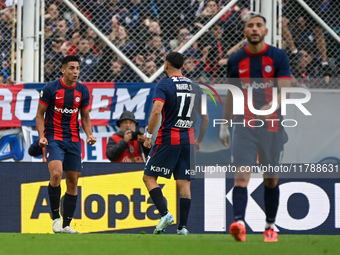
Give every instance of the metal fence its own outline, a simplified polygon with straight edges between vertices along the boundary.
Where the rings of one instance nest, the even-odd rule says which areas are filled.
[[[60,63],[63,56],[72,54],[81,57],[81,81],[103,81],[136,82],[145,81],[161,68],[166,54],[171,51],[180,49],[194,36],[217,14],[222,14],[220,18],[187,49],[183,53],[185,57],[183,74],[193,80],[213,84],[222,84],[226,82],[226,68],[229,56],[234,52],[244,47],[243,22],[245,15],[265,1],[249,0],[230,1],[226,0],[206,1],[198,0],[109,0],[45,0],[44,17],[44,81],[50,81],[60,77]],[[278,35],[282,35],[280,43],[289,56],[295,86],[304,86],[316,88],[340,88],[336,79],[340,76],[340,45],[327,30],[322,27],[300,4],[298,0],[287,0],[282,2],[277,0]],[[0,83],[10,82],[11,64],[14,55],[10,48],[13,42],[12,7],[1,5],[1,58],[2,68]],[[304,0],[335,33],[340,34],[340,0]],[[230,2],[237,2],[229,8],[221,13],[222,8],[226,7]],[[164,78],[164,74],[159,72],[154,82]],[[116,47],[123,55],[113,51]]]
[[[333,38],[330,33],[333,31],[340,36],[340,1],[334,0],[306,0],[304,1],[315,13],[323,21],[330,27],[330,31],[325,30],[321,21],[316,17],[312,17],[311,13],[307,11],[299,1],[293,0],[286,0],[283,6],[282,17],[282,48],[286,50],[290,60],[291,70],[294,77],[293,84],[297,86],[299,85],[306,86],[313,88],[339,88],[340,86],[338,79],[340,75],[340,43]]]

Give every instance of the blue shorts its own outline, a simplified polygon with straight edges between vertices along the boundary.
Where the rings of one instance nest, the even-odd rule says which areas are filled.
[[[53,160],[59,160],[63,162],[63,170],[66,171],[77,171],[81,172],[82,170],[81,157],[81,143],[79,142],[61,141],[53,140],[49,140],[48,145],[47,144],[45,154],[46,152],[46,159],[47,163],[48,163]]]
[[[173,172],[174,180],[190,180],[191,176],[194,172],[194,168],[195,164],[195,146],[192,144],[185,144],[183,145],[154,145],[151,150],[148,157],[144,170],[144,174],[150,176],[159,176],[164,177],[170,179]]]
[[[285,143],[287,138],[284,130],[277,132],[270,132],[265,128],[258,128],[240,127],[236,126],[234,130],[233,139],[232,153],[233,157],[233,165],[238,166],[252,166],[257,165],[257,158],[259,164],[275,166],[279,165],[281,161],[283,154],[284,143]]]

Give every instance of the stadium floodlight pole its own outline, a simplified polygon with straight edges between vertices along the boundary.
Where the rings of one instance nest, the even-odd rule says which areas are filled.
[[[22,0],[18,0],[17,15],[17,35],[16,58],[16,83],[20,83],[21,79],[21,51],[23,48],[21,35],[22,31]]]
[[[40,1],[36,1],[35,4],[35,28],[34,47],[34,82],[39,82],[39,36],[40,18]]]
[[[205,26],[188,41],[178,52],[182,53],[190,47],[200,36],[204,33],[226,13],[226,11],[230,9],[238,0],[232,0],[211,19]],[[149,78],[149,82],[151,82],[155,80],[163,71],[164,67],[164,65],[163,65]]]
[[[272,30],[272,34],[273,42],[272,40],[273,46],[277,47],[278,45],[277,24],[277,7],[278,5],[277,0],[274,0],[274,3],[272,5],[272,25],[273,23]]]
[[[278,48],[282,48],[282,0],[279,0],[278,3]]]
[[[297,1],[314,19],[331,35],[339,44],[340,42],[340,37],[324,22],[309,6],[302,0],[297,0]]]
[[[40,15],[41,17],[41,23],[39,24],[42,24],[40,30],[41,28],[40,33],[41,37],[40,38],[40,82],[44,82],[44,55],[45,47],[44,40],[45,32],[44,28],[45,20],[44,15]],[[45,10],[45,0],[42,0],[41,3],[41,9],[42,11]]]
[[[268,32],[265,38],[264,39],[267,44],[271,45],[276,46],[273,39],[273,33],[274,35],[273,26],[276,21],[273,21],[273,16],[272,12],[273,8],[273,2],[275,2],[275,7],[276,5],[276,0],[261,0],[261,5],[260,12],[266,19],[266,26],[268,30]]]
[[[63,0],[63,1],[80,19],[87,25],[105,42],[119,57],[123,59],[123,61],[129,65],[133,71],[134,71],[142,78],[144,82],[149,82],[149,78],[141,71],[139,69],[134,63],[123,54],[111,41],[88,20],[69,0]]]
[[[254,0],[250,0],[250,11],[253,11],[254,9]]]
[[[34,26],[35,18],[34,20],[35,10],[34,6],[35,4],[35,0],[25,0],[25,8],[23,8],[23,43],[24,47],[23,52],[23,65],[22,74],[23,82],[33,82],[34,78]]]
[[[255,3],[255,12],[260,13],[260,3],[261,1],[260,0],[256,0]]]

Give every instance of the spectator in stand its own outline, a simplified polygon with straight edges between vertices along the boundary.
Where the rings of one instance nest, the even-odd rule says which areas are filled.
[[[58,79],[59,76],[60,78],[60,71],[58,71],[58,66],[56,66],[53,60],[54,59],[45,61],[44,66],[44,82],[49,82]]]
[[[11,53],[12,35],[12,20],[13,18],[12,7],[8,7],[0,11],[0,28],[1,32],[0,47],[1,53],[3,60],[8,61],[10,61],[11,57]]]
[[[312,28],[314,36],[316,39],[316,44],[322,59],[323,75],[327,76],[330,72],[330,68],[328,62],[327,54],[327,50],[323,29],[317,22],[300,4],[295,1],[291,0],[287,0],[285,5],[283,9],[282,28],[283,38],[287,43],[290,51],[289,56],[291,65],[296,65],[299,61],[302,56],[302,52],[299,52],[298,48],[293,39],[293,36],[289,27],[290,22],[297,24],[300,22],[305,22],[306,29]],[[312,10],[322,18],[327,17],[323,16],[322,11],[323,0],[318,0],[314,1],[310,0],[306,0],[306,2]]]
[[[63,39],[61,38],[55,38],[51,43],[51,48],[46,48],[45,53],[45,61],[47,61],[51,60],[55,62],[55,66],[61,66],[61,62],[63,58],[62,48],[61,47],[63,43]]]
[[[65,41],[66,40],[70,40],[71,36],[71,29],[70,29],[68,21],[65,19],[59,19],[56,23],[55,34],[54,32],[54,37],[61,38]]]
[[[195,26],[199,28],[203,28],[205,24],[207,24],[210,19],[216,15],[219,11],[219,7],[217,1],[213,0],[210,0],[205,2],[204,8],[200,16],[196,19]]]
[[[164,58],[166,54],[170,51],[170,47],[168,44],[164,43],[161,36],[157,34],[152,34],[149,38],[149,39],[144,49],[144,57],[145,55],[147,59],[155,60],[154,61],[158,67],[161,66],[164,61]]]
[[[184,64],[184,68],[182,70],[183,75],[188,78],[196,82],[206,83],[209,81],[207,76],[205,72],[204,71],[206,65],[207,59],[208,54],[211,47],[212,46],[206,46],[202,51],[202,56],[201,60],[197,60],[194,55],[188,55],[182,54],[185,58]]]
[[[95,73],[98,63],[98,57],[94,55],[93,50],[91,49],[89,40],[85,37],[82,37],[79,42],[77,50],[77,54],[79,58],[80,62],[80,69],[81,71],[80,76],[80,80],[83,82],[89,81],[88,82],[96,80],[95,79]]]
[[[225,56],[225,58],[221,59],[218,63],[218,65],[223,66],[227,65],[229,57],[234,53],[243,48],[246,44],[247,40],[245,39],[244,39],[230,49],[228,50]]]
[[[190,32],[188,28],[184,27],[179,29],[179,33],[178,34],[177,39],[171,40],[170,42],[170,46],[172,51],[179,51],[193,36]],[[192,55],[195,57],[196,57],[198,49],[198,42],[196,41],[182,54],[185,55]]]
[[[321,60],[317,53],[317,47],[313,44],[308,44],[301,48],[300,52],[302,56],[297,63],[292,69],[292,74],[294,78],[293,83],[294,86],[306,86],[312,88],[318,88],[327,87],[334,81],[331,79],[332,75],[330,74],[323,76],[325,77],[319,78],[323,75],[322,71]]]
[[[154,60],[152,59],[146,59],[146,61],[141,65],[140,66],[141,69],[146,76],[151,77],[158,69],[156,64]],[[162,72],[153,82],[156,83],[160,81],[161,80],[165,79],[166,77],[165,73]],[[137,75],[136,74],[134,78],[135,82],[143,82],[143,80]]]
[[[124,64],[123,64],[116,60],[115,60],[111,62],[111,67],[110,78],[107,80],[114,82],[131,82],[131,77],[130,79],[131,74],[132,73],[127,71],[129,68]]]
[[[84,4],[83,4],[87,9],[89,12],[91,16],[91,21],[97,28],[105,33],[107,33],[107,24],[109,24],[113,15],[117,14],[112,12],[109,5],[107,0],[98,0],[96,1],[89,1]]]
[[[159,22],[162,31],[162,35],[164,39],[170,40],[175,38],[178,28],[184,24],[188,25],[190,27],[195,19],[191,19],[187,18],[188,13],[191,11],[190,7],[192,0],[166,0],[168,1],[160,0],[153,0],[152,3],[154,3],[153,7],[157,12],[157,19]]]
[[[207,39],[207,41],[211,40],[210,45],[212,46],[209,52],[207,60],[207,64],[205,69],[208,73],[209,78],[210,78],[212,83],[215,83],[225,76],[225,68],[220,68],[222,67],[218,65],[219,61],[223,58],[223,53],[225,50],[223,45],[222,44],[223,31],[223,27],[221,23],[217,23],[210,29],[210,33],[207,36],[211,35],[210,39]]]
[[[3,84],[10,85],[11,81],[11,76],[10,61],[5,59],[1,61],[1,73],[0,71],[1,82],[0,84]]]
[[[148,32],[151,34],[155,33],[156,34],[161,35],[162,33],[161,27],[160,26],[158,22],[156,21],[151,21],[150,23]]]
[[[160,36],[162,36],[162,31],[158,21],[154,21],[149,19],[145,19],[143,24],[141,26],[141,30],[139,34],[138,33],[138,38],[135,39],[137,47],[140,49],[143,44],[143,42],[147,41],[152,34],[156,34]]]
[[[145,19],[149,18],[153,19],[156,18],[156,13],[152,5],[152,2],[148,0],[125,0],[125,2],[123,2],[123,6],[127,9],[132,19],[131,26],[131,28],[135,29],[141,25]]]
[[[80,33],[78,32],[76,32],[72,34],[72,37],[70,43],[71,45],[68,51],[67,55],[76,55],[77,51],[77,47],[79,43],[80,37]]]
[[[136,53],[137,48],[136,45],[129,40],[129,36],[124,26],[118,25],[117,23],[113,23],[112,27],[112,31],[108,38],[111,42],[123,52],[128,58],[132,59]]]
[[[89,40],[90,46],[93,51],[94,55],[98,55],[99,53],[99,49],[98,45],[100,40],[99,40],[98,36],[93,29],[92,29],[88,27],[86,31],[86,38]]]
[[[47,12],[44,17],[45,19],[45,24],[52,26],[51,27],[54,32],[57,26],[57,22],[60,18],[59,16],[59,12],[58,8],[56,4],[53,3],[49,5],[47,9]]]
[[[57,6],[59,11],[59,16],[62,18],[66,19],[68,23],[70,25],[69,27],[74,31],[79,31],[80,27],[80,22],[78,16],[70,10],[67,6],[63,1],[64,0],[54,0],[54,2]],[[77,5],[74,1],[73,3],[77,8]]]

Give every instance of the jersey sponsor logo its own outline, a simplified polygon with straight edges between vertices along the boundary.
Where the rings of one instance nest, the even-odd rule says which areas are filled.
[[[54,109],[57,113],[58,112],[65,114],[63,113],[69,114],[76,113],[78,112],[78,108],[73,109],[65,108],[64,109],[58,108],[55,106]]]
[[[268,82],[258,82],[254,81],[251,83],[245,83],[241,82],[243,90],[244,89],[250,88],[257,89],[264,89],[273,87],[274,85],[274,84],[272,80]]]
[[[79,178],[78,197],[77,206],[70,226],[81,232],[97,232],[121,230],[157,226],[160,216],[142,180],[141,182],[144,171],[135,171],[133,172],[120,173],[83,177]],[[21,213],[22,233],[52,233],[51,223],[52,223],[48,193],[48,181],[39,182],[25,183],[21,185]],[[176,220],[177,217],[177,195],[176,184],[173,180],[162,178],[159,182],[163,194],[167,201],[169,211],[173,213]],[[66,190],[66,185],[65,180],[62,180],[61,185],[62,192]],[[120,185],[112,185],[112,183],[117,183]]]
[[[175,127],[184,128],[191,128],[193,124],[193,121],[187,120],[178,119],[175,125]]]
[[[192,82],[189,78],[183,77],[174,76],[170,78],[174,81],[172,82],[187,82],[191,83]]]
[[[185,175],[189,175],[192,176],[196,175],[196,171],[193,169],[185,169]]]
[[[170,169],[165,167],[162,167],[151,165],[150,168],[151,171],[158,172],[164,172],[164,175],[166,175],[170,173]]]

